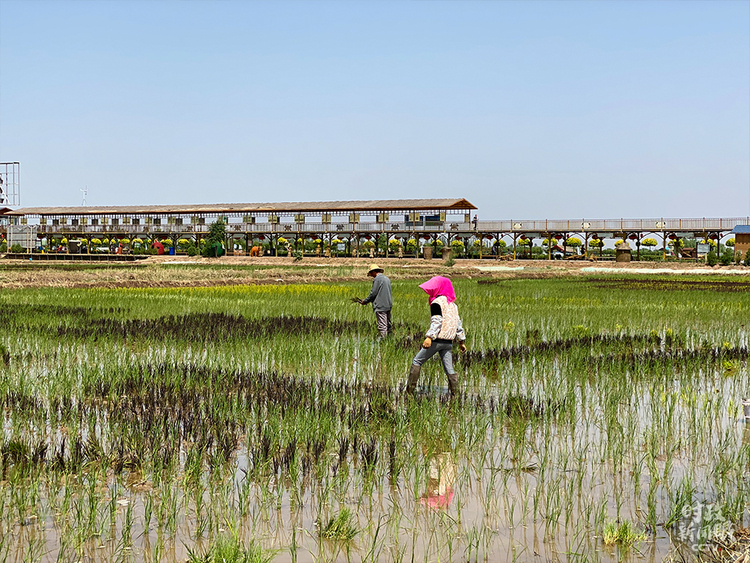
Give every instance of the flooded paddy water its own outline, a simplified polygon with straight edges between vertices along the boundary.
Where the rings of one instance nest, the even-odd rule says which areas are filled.
[[[741,401],[749,396],[747,322],[750,299],[742,283],[696,278],[607,277],[598,272],[595,278],[455,281],[469,352],[454,354],[462,394],[451,400],[439,362],[425,364],[416,397],[404,396],[405,375],[429,322],[428,302],[414,281],[393,281],[395,334],[377,343],[374,314],[348,300],[369,290],[368,282],[166,289],[17,289],[0,291],[0,395],[4,416],[0,458],[0,561],[211,561],[221,547],[248,549],[248,561],[646,561],[733,560],[749,520],[750,424],[745,425]]]

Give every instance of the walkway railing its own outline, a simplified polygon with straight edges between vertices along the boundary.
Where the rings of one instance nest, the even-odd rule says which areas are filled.
[[[750,224],[750,217],[738,218],[663,218],[641,219],[581,219],[559,220],[514,220],[492,221],[478,221],[476,230],[484,232],[538,232],[542,233],[559,232],[611,232],[646,231],[654,232],[663,231],[731,231],[737,225]]]
[[[444,223],[421,224],[404,222],[364,223],[229,223],[226,230],[230,234],[261,234],[285,236],[298,235],[341,235],[345,237],[354,234],[365,236],[369,234],[386,233],[393,235],[414,233],[427,235],[441,233],[465,235],[475,233],[502,235],[522,234],[539,235],[547,233],[594,233],[605,237],[611,233],[685,233],[730,232],[735,226],[750,224],[750,217],[732,218],[672,218],[626,219],[512,220],[466,222],[449,220]],[[191,234],[208,234],[209,225],[191,224],[135,225],[131,224],[111,225],[30,225],[39,235],[56,234],[79,234],[88,236],[105,235],[132,236],[146,234],[170,235]],[[7,226],[0,226],[0,233],[7,232]]]

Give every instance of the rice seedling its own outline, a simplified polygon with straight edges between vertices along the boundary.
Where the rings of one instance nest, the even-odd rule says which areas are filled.
[[[646,538],[645,534],[636,530],[633,524],[628,519],[620,522],[614,521],[609,522],[605,525],[603,537],[603,541],[605,545],[610,546],[617,545],[621,547],[630,547]]]
[[[235,536],[219,536],[207,551],[202,556],[189,549],[188,563],[268,563],[273,559],[274,553],[266,551],[260,546],[253,542],[248,545],[244,544]]]
[[[230,523],[238,541],[285,553],[295,561],[329,559],[322,530],[354,531],[357,542],[347,541],[346,552],[361,560],[455,560],[556,558],[562,552],[571,560],[615,558],[595,545],[614,522],[630,522],[653,538],[669,533],[676,545],[687,507],[709,502],[730,531],[747,520],[749,436],[740,417],[739,402],[750,394],[746,318],[750,301],[741,288],[697,277],[678,280],[624,277],[554,280],[455,281],[471,349],[454,359],[464,390],[454,402],[442,397],[444,378],[438,365],[425,365],[422,395],[407,401],[402,390],[408,363],[425,330],[425,301],[413,282],[393,281],[395,335],[377,343],[370,313],[342,305],[367,282],[165,289],[25,289],[0,292],[0,345],[13,353],[0,366],[0,405],[6,415],[0,441],[0,539],[7,553],[31,553],[44,562],[89,557],[96,561],[124,559],[157,561],[205,556]],[[31,534],[11,534],[9,530],[40,528],[45,520],[45,552]],[[711,520],[700,537],[709,545],[717,524]],[[666,555],[670,546],[655,542],[654,557]]]
[[[329,518],[325,524],[318,519],[318,526],[319,534],[321,538],[346,542],[352,541],[360,531],[352,521],[352,515],[350,509],[344,508],[334,517]]]

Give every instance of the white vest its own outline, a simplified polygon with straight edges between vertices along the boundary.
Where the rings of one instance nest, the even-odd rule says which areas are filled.
[[[459,319],[458,310],[455,302],[448,303],[446,296],[439,296],[432,302],[437,304],[441,307],[442,315],[442,323],[440,331],[436,338],[439,339],[449,340],[451,341],[455,339],[457,332]]]

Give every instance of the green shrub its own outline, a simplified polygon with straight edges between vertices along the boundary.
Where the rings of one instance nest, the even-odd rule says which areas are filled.
[[[732,264],[734,258],[734,254],[731,249],[727,249],[720,255],[719,261],[723,266],[727,266]]]
[[[24,249],[20,244],[16,243],[17,244],[13,244],[10,248],[10,252],[13,253],[23,253]]]
[[[211,224],[208,237],[204,239],[205,245],[202,251],[202,255],[206,257],[219,257],[224,253],[223,244],[226,239],[226,226],[224,222],[220,221],[217,221]]]
[[[718,257],[715,251],[714,252],[713,250],[708,253],[706,257],[706,261],[707,265],[712,266],[714,266],[718,264]]]
[[[3,242],[4,243],[0,244],[0,252],[4,252],[3,253],[7,252],[7,243]]]
[[[747,266],[750,266],[750,249],[748,249],[745,254],[744,260],[744,264]]]

